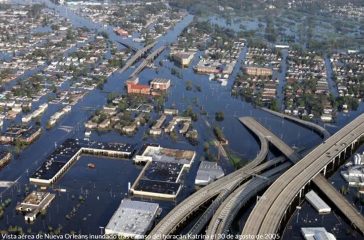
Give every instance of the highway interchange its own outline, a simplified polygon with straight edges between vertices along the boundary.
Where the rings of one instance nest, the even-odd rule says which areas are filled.
[[[261,144],[261,148],[255,159],[242,168],[204,187],[190,196],[179,204],[157,224],[148,237],[152,239],[164,239],[185,224],[186,220],[190,218],[203,205],[216,198],[202,216],[191,229],[189,233],[198,233],[209,222],[206,232],[206,235],[211,237],[226,233],[233,219],[244,204],[262,190],[271,185],[264,193],[249,216],[241,235],[251,235],[255,236],[278,233],[281,224],[292,202],[298,195],[302,197],[305,186],[312,181],[319,183],[320,179],[324,194],[338,197],[337,192],[327,186],[328,182],[319,172],[325,172],[328,164],[344,154],[349,146],[353,149],[353,145],[364,135],[364,113],[357,118],[331,137],[324,128],[309,124],[305,126],[316,131],[326,140],[303,158],[290,147],[251,117],[239,118],[240,122],[256,135]],[[348,212],[347,216],[351,216],[350,221],[364,234],[364,223],[363,218],[341,195],[340,199],[333,203],[342,210]],[[290,161],[286,162],[284,157],[264,162],[267,156],[269,148],[269,142],[282,152]],[[305,124],[305,120],[299,124]],[[292,121],[296,121],[293,117]]]

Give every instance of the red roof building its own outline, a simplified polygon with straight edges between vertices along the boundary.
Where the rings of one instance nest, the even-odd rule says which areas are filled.
[[[128,83],[127,86],[127,93],[130,94],[144,94],[149,95],[150,93],[150,87],[146,85],[136,84],[132,83]]]

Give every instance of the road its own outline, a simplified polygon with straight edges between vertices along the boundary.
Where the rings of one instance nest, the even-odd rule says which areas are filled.
[[[362,114],[314,149],[301,160],[282,175],[270,186],[261,199],[254,208],[249,217],[244,227],[242,234],[245,235],[249,234],[256,235],[277,233],[279,229],[286,212],[296,196],[298,196],[308,182],[315,178],[331,162],[337,157],[339,157],[354,143],[364,135],[364,114]]]
[[[254,197],[261,191],[268,186],[276,179],[287,169],[292,165],[289,161],[281,165],[270,170],[260,175],[253,178],[235,190],[220,206],[215,212],[206,231],[206,235],[211,239],[223,239],[224,234],[227,234],[230,227],[234,219],[240,210],[248,201]]]
[[[121,72],[123,72],[133,65],[136,61],[140,58],[148,51],[155,46],[156,42],[154,42],[139,50],[129,59],[127,61],[123,67],[120,71]]]
[[[158,48],[148,55],[146,59],[144,59],[140,65],[136,68],[130,76],[131,77],[136,76],[138,74],[150,63],[167,47],[165,46],[163,46]]]
[[[258,132],[262,134],[265,139],[272,144],[284,155],[290,160],[294,163],[296,163],[300,158],[300,156],[289,146],[279,138],[276,136],[274,134],[259,123],[253,118],[251,117],[243,117],[239,118],[240,122],[250,129],[253,129],[254,132]]]
[[[295,117],[271,110],[266,108],[263,108],[261,109],[272,114],[279,117],[290,120],[291,121],[310,129],[311,129],[320,135],[325,140],[330,137],[330,133],[324,128],[321,126],[317,124],[300,119]]]
[[[292,149],[253,119],[253,118],[240,118],[239,120],[245,123],[246,127],[250,129],[258,138],[261,144],[261,148],[255,159],[240,169],[206,186],[193,194],[178,205],[163,218],[149,234],[148,238],[155,239],[163,239],[167,235],[172,233],[179,225],[183,224],[190,215],[199,209],[199,207],[214,197],[218,196],[223,190],[228,189],[234,190],[233,187],[244,181],[252,175],[258,173],[267,168],[275,165],[285,160],[284,156],[273,161],[269,161],[263,164],[259,165],[266,158],[269,149],[268,140],[273,142],[282,148],[286,153],[288,157],[289,155],[292,159],[297,160],[298,156],[297,157]],[[291,157],[296,156],[296,158]]]

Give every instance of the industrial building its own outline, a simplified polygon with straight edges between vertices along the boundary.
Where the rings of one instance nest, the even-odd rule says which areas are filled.
[[[222,168],[216,162],[202,161],[201,162],[199,168],[197,172],[197,175],[195,179],[195,185],[204,186],[224,176],[224,172]]]
[[[24,200],[24,201],[16,206],[16,210],[25,213],[25,220],[28,221],[33,222],[41,211],[43,211],[48,207],[55,197],[55,194],[52,194],[48,192],[44,192],[32,191]]]
[[[312,190],[306,194],[305,197],[308,202],[321,214],[328,213],[332,212],[331,211],[331,209],[316,193]]]
[[[113,143],[102,143],[98,142],[75,139],[67,139],[63,144],[58,147],[36,171],[30,178],[30,182],[34,184],[45,185],[45,186],[53,184],[56,181],[70,168],[72,164],[80,158],[82,154],[87,154],[103,156],[109,157],[126,158],[130,158],[134,152],[135,146],[131,144]]]
[[[125,238],[143,239],[146,233],[150,230],[153,225],[155,219],[159,213],[159,206],[157,203],[153,203],[138,201],[134,201],[127,199],[123,199],[107,225],[105,228],[105,235],[117,235],[118,237]]]

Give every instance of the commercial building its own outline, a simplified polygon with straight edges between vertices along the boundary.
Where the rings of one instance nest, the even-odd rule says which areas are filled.
[[[216,162],[202,161],[201,161],[195,180],[195,185],[204,186],[224,176],[224,172],[222,168]]]
[[[142,149],[134,156],[133,160],[137,163],[145,163],[153,161],[166,162],[183,163],[184,167],[189,168],[191,165],[196,155],[196,151],[186,150],[174,149],[164,148],[159,145],[153,144],[147,144],[142,147]]]
[[[182,187],[180,183],[182,173],[191,166],[196,154],[194,151],[163,148],[158,145],[147,144],[143,146],[141,150],[135,155],[134,160],[137,163],[147,163],[129,191],[136,196],[144,196],[156,198],[171,199],[175,199],[179,193]]]
[[[171,84],[169,79],[157,78],[156,78],[152,80],[150,85],[153,90],[168,90]]]
[[[27,221],[33,222],[41,211],[43,211],[48,207],[55,197],[55,194],[52,194],[48,192],[44,192],[32,191],[24,200],[24,201],[16,206],[16,210],[19,211],[26,213],[24,217],[25,217],[26,222]]]
[[[107,225],[105,228],[105,235],[115,235],[119,237],[124,238],[143,239],[146,234],[152,227],[155,219],[159,213],[159,206],[157,203],[153,203],[138,201],[134,201],[127,199],[123,199]]]
[[[316,193],[312,190],[306,194],[305,197],[308,202],[321,214],[328,213],[332,212],[331,211],[331,209]]]
[[[70,168],[72,164],[80,158],[82,154],[87,154],[111,157],[124,158],[130,158],[134,152],[135,146],[131,144],[113,143],[103,143],[91,141],[75,139],[67,139],[63,144],[58,147],[36,171],[29,179],[31,183],[36,184],[43,185],[47,186],[52,184],[56,181]]]
[[[149,95],[150,93],[150,87],[146,85],[137,84],[131,83],[127,83],[127,93],[130,94],[140,94]]]
[[[184,165],[179,163],[167,162],[156,162],[152,161],[147,163],[143,170],[134,183],[130,190],[132,194],[136,196],[166,199],[175,199],[179,193],[182,187],[180,183],[179,183],[184,169]]]
[[[187,67],[189,66],[191,62],[194,57],[195,52],[190,51],[188,52],[176,51],[171,53],[172,59],[182,66],[183,67]]]

